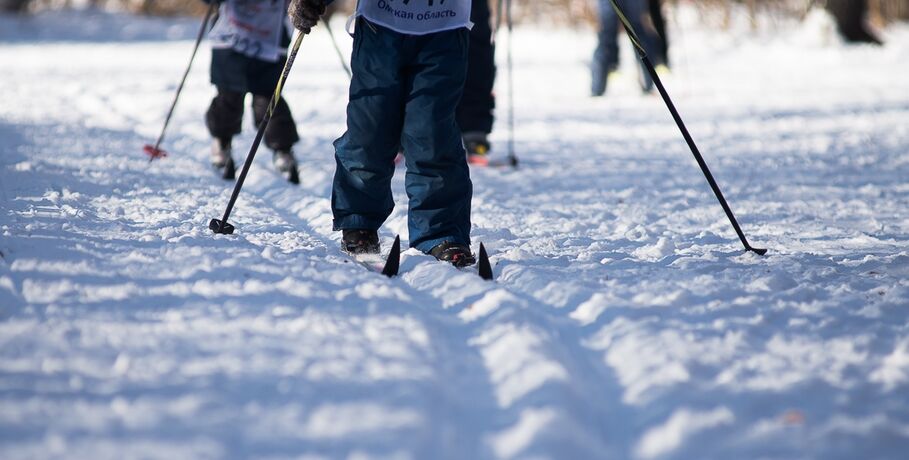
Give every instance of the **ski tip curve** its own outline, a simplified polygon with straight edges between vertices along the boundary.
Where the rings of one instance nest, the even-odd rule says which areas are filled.
[[[400,264],[400,236],[396,235],[394,242],[387,258],[385,264],[381,273],[390,278],[398,275]]]
[[[479,254],[478,267],[478,273],[481,278],[485,280],[493,280],[493,274],[491,266],[485,246],[480,242]]]

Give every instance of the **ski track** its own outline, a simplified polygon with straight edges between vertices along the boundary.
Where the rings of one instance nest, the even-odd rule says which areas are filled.
[[[605,100],[585,97],[591,34],[518,28],[515,46],[518,169],[474,169],[474,239],[489,247],[497,280],[491,284],[411,250],[404,252],[400,278],[388,280],[350,262],[339,250],[328,201],[334,164],[331,143],[344,129],[345,78],[323,32],[308,36],[285,93],[300,126],[301,187],[288,186],[270,167],[267,149],[260,151],[231,219],[237,234],[213,236],[206,223],[222,213],[231,189],[207,168],[207,138],[200,114],[214,93],[207,80],[208,53],[201,51],[164,144],[171,157],[148,164],[140,148],[155,138],[192,43],[194,21],[181,19],[159,32],[161,22],[116,15],[78,16],[94,27],[46,30],[67,18],[43,14],[39,34],[11,17],[0,17],[0,69],[0,203],[0,458],[826,458],[901,458],[909,439],[909,244],[909,81],[895,77],[909,71],[909,28],[893,25],[882,49],[796,39],[826,37],[810,24],[781,34],[679,30],[673,46],[680,58],[666,84],[752,244],[771,249],[765,258],[744,252],[659,98],[635,93],[628,47],[623,48],[625,79],[612,82]],[[398,206],[381,232],[386,249],[397,232],[407,241],[402,168],[393,180]],[[508,125],[500,115],[493,154],[503,155]],[[239,160],[253,137],[248,121],[235,144]]]

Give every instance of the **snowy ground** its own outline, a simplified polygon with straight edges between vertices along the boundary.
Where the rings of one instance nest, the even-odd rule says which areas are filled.
[[[156,135],[193,42],[196,20],[142,20],[128,17],[47,15],[27,21],[0,16],[0,420],[0,458],[452,458],[660,458],[903,459],[909,442],[909,75],[909,28],[897,25],[886,31],[887,47],[845,47],[821,32],[819,25],[751,33],[714,33],[687,26],[674,35],[675,68],[666,84],[754,245],[770,247],[767,257],[745,254],[659,98],[637,94],[628,58],[624,80],[612,81],[606,99],[589,99],[586,66],[594,43],[590,32],[520,28],[515,41],[519,170],[475,169],[474,236],[491,250],[497,281],[490,284],[407,251],[400,279],[386,280],[344,260],[330,226],[331,141],[344,130],[345,77],[322,30],[307,38],[286,92],[304,138],[299,147],[303,185],[293,189],[271,171],[267,153],[257,160],[232,219],[238,234],[213,237],[205,225],[221,213],[231,186],[210,174],[202,113],[214,91],[207,82],[208,54],[200,53],[166,143],[171,157],[148,165],[140,149]],[[394,184],[399,206],[381,233],[386,246],[396,232],[407,236],[401,170]],[[498,123],[495,155],[505,149],[505,123]],[[243,155],[253,136],[250,128],[237,143]]]

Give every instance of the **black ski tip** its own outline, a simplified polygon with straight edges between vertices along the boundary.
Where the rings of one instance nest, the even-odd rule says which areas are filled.
[[[228,159],[223,168],[221,168],[222,178],[226,180],[235,180],[236,173],[236,169],[235,164],[232,158],[228,158]]]
[[[479,253],[478,268],[478,273],[481,278],[485,280],[493,280],[493,274],[491,266],[486,249],[482,243],[480,243]]]
[[[226,222],[216,219],[212,219],[209,224],[209,228],[216,234],[223,234],[228,235],[233,234],[234,230],[235,230],[234,226]]]
[[[381,273],[388,277],[393,277],[398,275],[400,263],[400,236],[397,235],[387,258],[385,264]]]
[[[766,254],[768,250],[764,248],[754,248],[750,246],[746,248],[746,250],[751,251],[757,254],[762,256]]]

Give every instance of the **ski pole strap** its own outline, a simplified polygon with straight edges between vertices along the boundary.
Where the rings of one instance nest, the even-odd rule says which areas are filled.
[[[640,41],[640,40],[624,12],[618,4],[616,0],[609,0],[618,17],[622,23],[632,43],[642,56],[646,56],[646,51]]]
[[[281,96],[284,82],[288,76],[302,42],[304,35],[303,33],[297,32],[296,37],[290,52],[288,53],[288,57],[281,75],[276,85],[275,90],[268,107],[266,120],[270,120]]]

